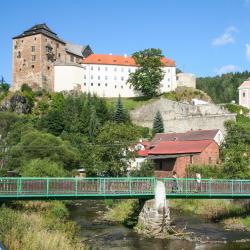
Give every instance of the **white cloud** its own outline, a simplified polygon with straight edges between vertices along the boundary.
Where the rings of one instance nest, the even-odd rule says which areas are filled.
[[[230,43],[234,43],[235,41],[233,34],[238,31],[234,26],[231,26],[227,28],[223,34],[213,40],[212,45],[215,46],[222,46]]]
[[[225,74],[226,73],[239,71],[240,69],[238,66],[234,65],[226,65],[224,66],[223,66],[215,70],[215,72],[219,75]]]
[[[247,60],[249,60],[250,62],[250,44],[246,44],[246,56]]]

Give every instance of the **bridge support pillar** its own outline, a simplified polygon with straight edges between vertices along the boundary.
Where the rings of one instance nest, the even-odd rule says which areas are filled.
[[[170,211],[169,206],[167,201],[162,205],[158,205],[155,199],[145,201],[144,202],[140,201],[140,205],[142,206],[141,212],[140,212],[138,221],[137,230],[138,232],[146,235],[152,237],[160,237],[165,235],[168,231],[170,224]]]

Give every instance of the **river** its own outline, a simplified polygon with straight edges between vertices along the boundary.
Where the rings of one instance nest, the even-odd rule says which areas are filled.
[[[219,224],[207,222],[203,219],[196,216],[185,215],[173,213],[172,218],[175,222],[176,226],[180,228],[186,226],[186,231],[195,233],[194,234],[198,237],[209,242],[210,243],[204,243],[185,241],[186,240],[150,239],[146,238],[138,234],[131,229],[127,228],[122,225],[116,225],[110,224],[99,219],[106,209],[106,208],[102,201],[82,201],[73,203],[69,207],[71,219],[77,222],[80,227],[80,236],[84,242],[88,245],[90,250],[133,250],[137,249],[150,250],[161,250],[165,249],[172,250],[196,250],[200,249],[205,250],[243,250],[250,249],[250,242],[232,242],[244,239],[250,239],[250,232],[228,231],[224,230]],[[222,243],[214,243],[217,241],[225,241]]]

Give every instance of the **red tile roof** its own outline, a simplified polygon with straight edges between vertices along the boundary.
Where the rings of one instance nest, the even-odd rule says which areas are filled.
[[[250,87],[250,78],[249,78],[241,84],[239,88]]]
[[[138,156],[144,157],[148,156],[148,154],[149,150],[145,149],[146,150],[140,150],[136,152]]]
[[[194,141],[199,140],[213,140],[219,130],[217,129],[213,130],[203,130],[189,131],[182,133],[157,133],[150,143],[149,147],[150,146],[153,146],[163,141]]]
[[[200,153],[209,145],[215,141],[212,140],[203,140],[199,141],[165,141],[161,142],[154,147],[153,149],[149,150],[148,154],[151,155],[162,155],[181,154]]]
[[[137,66],[134,59],[133,58],[128,56],[128,57],[117,55],[99,54],[92,54],[85,58],[83,59],[83,63],[86,64],[102,64],[113,65],[132,66]],[[163,64],[167,67],[175,67],[175,63],[173,60],[165,58],[162,58],[161,60]]]

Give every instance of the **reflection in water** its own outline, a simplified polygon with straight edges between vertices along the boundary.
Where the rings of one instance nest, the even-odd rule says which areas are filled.
[[[97,219],[106,209],[101,201],[82,201],[70,206],[71,219],[77,222],[81,229],[80,233],[83,240],[90,246],[89,249],[94,250],[135,250],[139,249],[144,250],[161,250],[165,249],[172,250],[250,250],[250,243],[227,243],[217,244],[213,243],[209,244],[205,244],[180,240],[171,240],[151,239],[145,238],[139,235],[132,230],[120,225],[110,225],[104,222],[99,222]],[[225,231],[216,224],[212,223],[205,223],[196,217],[184,216],[179,214],[175,216],[175,221],[177,226],[181,227],[187,224],[187,230],[191,232],[195,232],[195,235],[208,237],[209,239],[218,240],[223,238],[236,240],[246,237],[250,238],[249,233],[236,232],[234,233]]]

